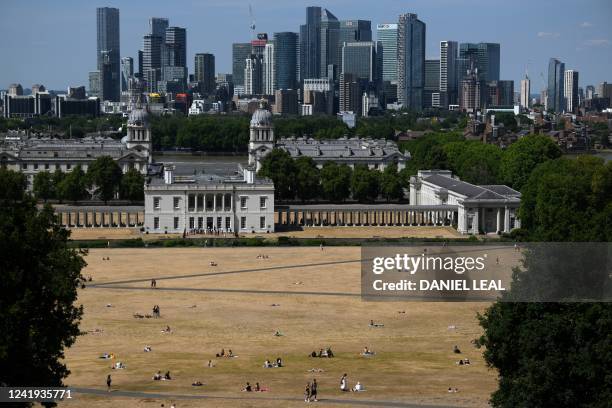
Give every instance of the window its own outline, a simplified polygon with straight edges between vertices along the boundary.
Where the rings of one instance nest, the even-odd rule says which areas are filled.
[[[160,209],[160,205],[161,199],[160,197],[154,197],[153,200],[153,208],[156,209]]]
[[[179,217],[174,217],[174,228],[176,231],[179,227]]]
[[[45,163],[44,168],[45,166],[45,170],[48,170],[50,166],[48,163]]]
[[[37,170],[39,166],[38,165],[36,162],[33,166],[35,171],[36,170]]]
[[[174,209],[179,209],[180,207],[180,197],[174,197],[173,200],[173,205]]]
[[[217,230],[220,230],[222,227],[222,217],[217,217],[217,221],[216,226]]]
[[[189,227],[191,230],[194,229],[195,224],[194,221],[194,217],[190,217],[189,220]]]
[[[154,217],[154,229],[159,229],[159,217]]]
[[[225,227],[226,231],[229,231],[231,228],[231,219],[230,217],[226,217],[225,220]]]
[[[240,198],[240,205],[241,209],[246,209],[247,207],[247,198],[249,197],[243,197],[245,196],[241,197]]]
[[[240,221],[240,225],[241,229],[246,229],[246,217],[241,217]]]
[[[66,163],[66,169],[69,170],[70,170],[72,166],[70,166],[72,165],[68,163],[67,165]]]
[[[55,169],[58,170],[62,167],[61,166],[60,164],[55,164]]]
[[[25,170],[27,170],[28,166],[28,165],[27,163],[23,163],[22,165],[22,169]]]
[[[264,216],[260,217],[260,227],[261,229],[265,229],[266,227],[266,217],[262,217]]]
[[[261,196],[260,199],[260,207],[261,209],[265,209],[267,206],[267,197],[265,196]]]

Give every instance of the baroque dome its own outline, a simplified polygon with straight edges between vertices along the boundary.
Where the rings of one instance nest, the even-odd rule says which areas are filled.
[[[128,118],[128,125],[144,126],[148,125],[149,119],[147,110],[139,107],[133,109],[130,114]]]
[[[272,126],[272,116],[271,112],[261,106],[253,113],[253,115],[249,125],[254,126]]]

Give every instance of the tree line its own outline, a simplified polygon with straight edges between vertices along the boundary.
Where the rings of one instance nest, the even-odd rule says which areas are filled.
[[[320,170],[311,157],[301,157],[295,160],[286,151],[275,149],[265,157],[258,175],[269,178],[275,183],[275,195],[278,200],[291,200],[298,199],[303,202],[322,199],[333,202],[343,202],[350,198],[360,202],[372,202],[381,197],[388,201],[402,199],[404,194],[402,189],[407,186],[402,183],[397,164],[392,162],[381,172],[375,169],[370,169],[364,165],[357,165],[353,169],[345,164],[339,164],[332,162],[325,163]]]
[[[118,196],[122,199],[133,201],[144,201],[144,177],[137,169],[129,169],[124,175],[118,164],[109,156],[103,156],[96,159],[88,168],[86,173],[79,164],[69,172],[63,172],[58,169],[54,172],[43,171],[36,174],[33,180],[32,192],[37,199],[45,201],[51,199],[72,201],[74,202],[89,198],[89,191],[93,191],[100,199],[106,202]]]

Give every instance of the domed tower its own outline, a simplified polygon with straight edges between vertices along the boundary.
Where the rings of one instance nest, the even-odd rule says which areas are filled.
[[[152,139],[148,113],[147,110],[140,107],[135,107],[131,112],[128,119],[127,128],[126,148],[137,151],[142,154],[146,155],[149,163],[152,161]]]
[[[254,113],[250,122],[249,158],[249,165],[255,165],[257,172],[261,166],[260,162],[265,156],[273,150],[275,144],[274,133],[272,122],[272,115],[270,111],[264,108],[263,102]]]

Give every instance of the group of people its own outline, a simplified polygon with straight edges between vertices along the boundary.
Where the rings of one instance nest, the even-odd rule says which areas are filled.
[[[259,259],[268,259],[269,257],[268,255],[264,254],[258,254],[256,258]]]
[[[156,279],[151,279],[151,282],[150,287],[152,288],[156,288]]]
[[[314,357],[325,358],[331,358],[335,357],[330,347],[327,347],[325,350],[321,348],[319,352],[314,351],[313,350],[309,357],[316,358]]]
[[[340,390],[344,392],[350,392],[348,391],[357,392],[365,391],[365,387],[359,382],[356,383],[354,387],[350,388],[349,387],[347,374],[346,373],[341,377],[340,382]]]
[[[227,354],[223,348],[220,352],[221,353],[216,353],[216,356],[217,358],[224,357],[230,358],[235,357],[231,349],[229,349]]]
[[[365,346],[363,351],[362,354],[364,356],[371,356],[375,355],[375,352],[371,350],[366,346]]]
[[[167,372],[163,375],[162,376],[161,371],[158,371],[153,377],[152,379],[155,381],[166,380],[171,380],[170,371],[165,371]]]
[[[273,364],[270,360],[266,360],[264,363],[263,367],[266,368],[279,368],[283,367],[283,363],[281,358],[279,356]]]
[[[318,401],[317,396],[317,391],[318,385],[316,379],[312,379],[314,380],[310,383],[306,383],[305,393],[304,398],[305,396],[305,402],[309,402],[313,401],[316,402]]]
[[[460,359],[457,363],[457,365],[469,365],[471,364],[469,359],[467,358],[463,359]]]
[[[242,390],[244,392],[262,392],[267,391],[267,389],[260,386],[261,385],[257,382],[256,381],[255,387],[252,387],[248,381],[245,386]]]

